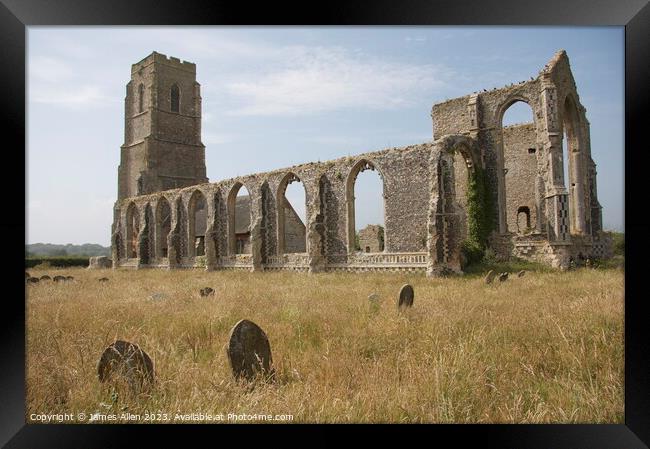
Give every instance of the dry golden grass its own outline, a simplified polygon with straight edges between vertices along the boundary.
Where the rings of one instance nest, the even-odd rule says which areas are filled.
[[[72,274],[77,280],[69,284],[43,283],[27,286],[27,418],[32,413],[167,413],[170,423],[177,413],[292,414],[295,422],[339,422],[624,423],[623,273],[619,270],[584,269],[566,273],[533,272],[502,284],[485,285],[480,277],[433,279],[413,274],[322,274],[179,271],[90,271],[82,269],[28,270],[34,275]],[[250,387],[234,383],[224,348],[232,325],[244,317],[260,324],[270,339],[277,376],[276,383]],[[157,382],[151,395],[135,397],[97,382],[96,364],[103,350],[117,338],[138,344],[153,358]],[[400,286],[407,281],[415,287],[414,309],[399,314],[395,303]],[[199,298],[198,290],[209,285],[217,291],[215,297]],[[380,307],[374,310],[367,298],[374,291],[383,298]],[[169,298],[155,301],[148,298],[154,292],[164,292]],[[104,275],[111,279],[105,284],[96,280]]]

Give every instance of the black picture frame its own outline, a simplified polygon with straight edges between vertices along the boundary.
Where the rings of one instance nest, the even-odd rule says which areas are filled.
[[[630,205],[646,204],[643,182],[646,178],[648,144],[642,132],[649,105],[648,86],[650,79],[650,6],[646,0],[506,1],[488,0],[473,3],[467,0],[428,1],[424,0],[323,2],[279,5],[273,1],[253,6],[245,2],[132,0],[92,1],[0,0],[0,52],[3,89],[0,112],[3,137],[14,143],[5,145],[5,192],[3,204],[6,212],[0,220],[6,279],[13,289],[4,291],[1,332],[2,364],[0,371],[0,443],[9,448],[26,447],[123,447],[135,443],[134,435],[170,442],[178,433],[193,432],[192,442],[212,431],[222,438],[233,431],[233,426],[209,426],[47,425],[25,425],[25,303],[19,300],[20,291],[25,289],[19,261],[25,245],[16,237],[25,231],[26,200],[15,186],[26,185],[25,145],[26,27],[33,25],[252,25],[266,24],[293,25],[516,25],[625,26],[625,148],[625,202]],[[474,439],[482,446],[505,448],[641,448],[650,445],[650,382],[648,332],[644,312],[643,260],[648,251],[647,237],[650,226],[644,214],[630,212],[625,212],[626,251],[625,294],[625,425],[437,425],[408,427],[409,442],[421,438],[434,443],[444,438],[453,438],[455,447]],[[327,442],[330,428],[349,430],[350,426],[308,426],[311,441]],[[358,426],[375,435],[403,426]],[[272,432],[291,430],[306,426],[273,426]],[[250,438],[250,426],[234,426]]]

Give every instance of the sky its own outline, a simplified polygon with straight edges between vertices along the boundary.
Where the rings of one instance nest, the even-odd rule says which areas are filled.
[[[591,151],[598,170],[597,183],[605,230],[624,230],[624,27],[454,27],[420,26],[373,27],[58,27],[32,26],[27,28],[27,243],[96,243],[109,246],[113,204],[117,197],[117,173],[121,146],[124,141],[124,99],[131,66],[154,51],[195,63],[202,96],[202,140],[206,148],[207,177],[213,182],[237,176],[432,140],[431,106],[435,103],[485,89],[508,85],[535,77],[557,50],[565,48],[591,128]],[[355,187],[357,227],[384,222],[380,180],[375,171],[362,172]],[[526,105],[516,104],[504,116],[504,124],[530,121],[531,111]],[[298,182],[288,187],[287,198],[304,218],[304,191]]]

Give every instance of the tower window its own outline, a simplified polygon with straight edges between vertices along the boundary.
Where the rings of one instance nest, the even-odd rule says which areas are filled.
[[[528,148],[528,153],[531,154],[535,154],[536,152],[536,148]]]
[[[180,92],[179,87],[175,84],[171,87],[170,94],[170,108],[172,112],[179,112],[179,108]]]
[[[139,113],[143,112],[144,92],[144,87],[142,83],[138,85],[138,111]]]

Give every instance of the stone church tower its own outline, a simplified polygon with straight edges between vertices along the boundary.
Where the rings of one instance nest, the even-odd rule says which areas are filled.
[[[131,67],[131,79],[127,86],[125,102],[125,138],[121,150],[121,159],[118,171],[118,200],[207,182],[205,162],[205,148],[201,141],[201,105],[200,86],[196,79],[196,68],[195,64],[154,52]]]

